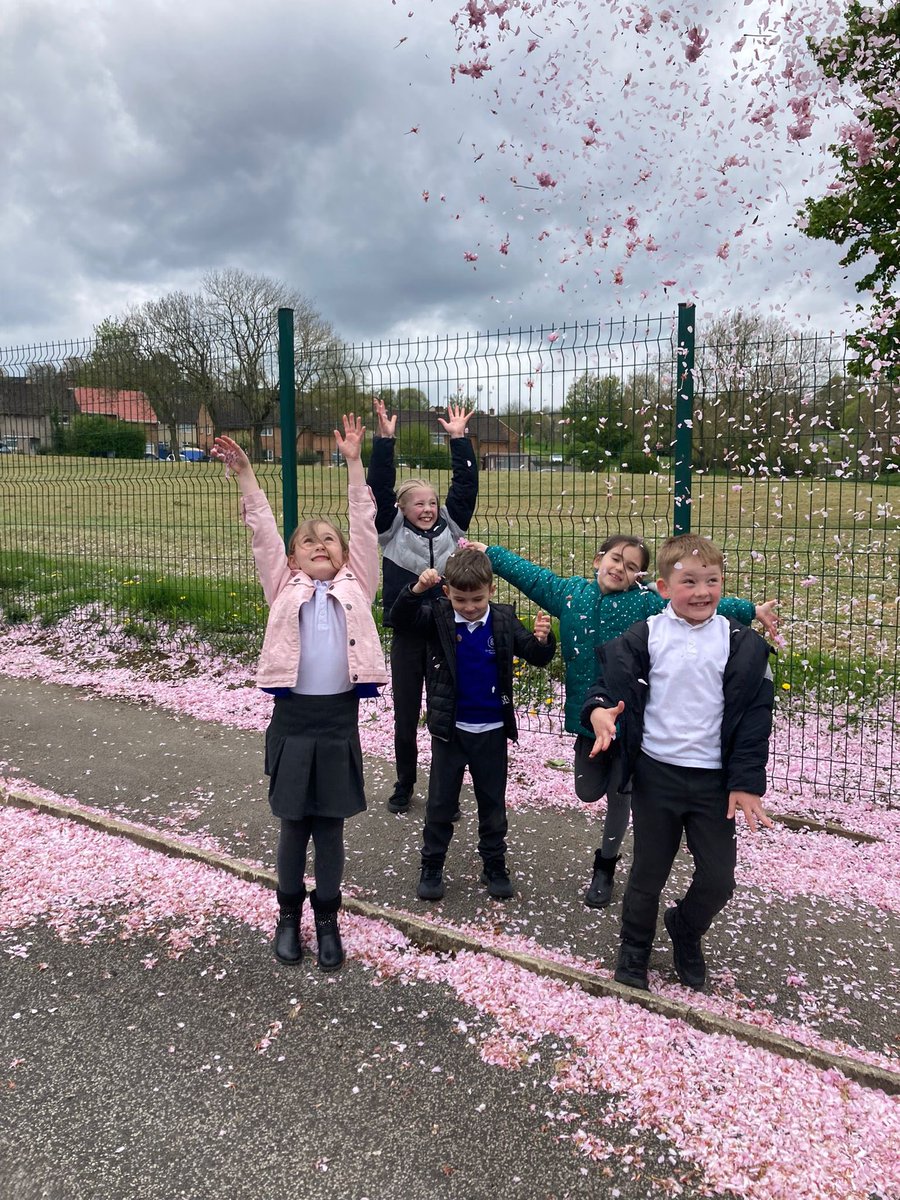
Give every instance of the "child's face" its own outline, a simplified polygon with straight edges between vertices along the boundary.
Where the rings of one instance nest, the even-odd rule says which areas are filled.
[[[602,594],[627,590],[634,584],[639,575],[643,573],[643,557],[639,548],[632,545],[618,544],[595,558],[593,565],[597,575],[598,585]]]
[[[314,580],[328,581],[334,579],[344,562],[342,545],[336,531],[325,523],[320,523],[313,530],[295,539],[289,559],[291,569],[303,571]]]
[[[415,526],[422,529],[429,529],[433,527],[438,519],[439,507],[435,493],[429,489],[421,488],[415,488],[407,492],[403,498],[402,508],[403,516]]]
[[[465,621],[470,622],[480,620],[487,612],[491,596],[494,594],[495,584],[472,590],[461,590],[445,584],[443,590],[450,601],[452,607]]]
[[[710,618],[715,612],[722,595],[723,579],[721,567],[714,565],[704,565],[697,556],[690,556],[676,563],[668,579],[658,579],[657,584],[660,595],[671,602],[671,606],[675,614],[691,624],[701,624]]]

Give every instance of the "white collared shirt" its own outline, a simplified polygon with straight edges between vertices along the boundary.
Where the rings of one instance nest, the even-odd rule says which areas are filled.
[[[656,760],[674,765],[712,769],[721,768],[721,728],[724,711],[723,677],[730,651],[730,626],[726,618],[716,613],[700,625],[691,624],[676,614],[670,606],[649,618],[650,689],[644,716],[642,750]]]
[[[454,619],[456,624],[465,624],[470,632],[472,632],[487,622],[490,611],[489,607],[480,618],[474,621],[468,621],[454,609]]]
[[[316,580],[314,595],[299,608],[299,624],[301,651],[296,684],[291,690],[300,695],[331,695],[350,691],[353,685],[350,679],[347,652],[347,628],[344,610],[332,591],[330,583]]]

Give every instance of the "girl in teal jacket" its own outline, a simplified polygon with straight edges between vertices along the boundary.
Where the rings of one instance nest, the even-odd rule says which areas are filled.
[[[498,545],[469,544],[486,550],[496,574],[514,585],[545,611],[559,619],[561,653],[565,666],[564,727],[576,736],[575,759],[575,790],[581,800],[597,801],[603,793],[597,790],[598,772],[595,759],[588,758],[595,738],[593,732],[582,725],[579,714],[596,674],[596,647],[622,634],[634,623],[661,611],[668,603],[654,590],[639,582],[646,576],[651,555],[641,538],[615,533],[601,545],[593,561],[593,577],[562,577]],[[601,844],[595,852],[592,881],[584,895],[584,904],[598,909],[610,904],[616,863],[630,817],[630,795],[619,792],[620,773],[616,765],[607,787],[607,808]],[[758,605],[746,600],[726,596],[718,606],[718,612],[748,626],[755,616],[771,635],[776,633],[775,600]]]

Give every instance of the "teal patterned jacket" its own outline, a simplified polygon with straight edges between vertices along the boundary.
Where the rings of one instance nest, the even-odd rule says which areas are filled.
[[[602,594],[594,577],[562,577],[498,545],[490,545],[487,549],[495,574],[514,585],[543,610],[559,620],[561,652],[565,666],[564,725],[568,732],[593,737],[593,733],[581,724],[580,716],[585,697],[595,680],[597,668],[596,647],[624,633],[633,623],[660,612],[668,603],[653,589],[638,584],[623,592]],[[754,602],[733,597],[723,597],[716,611],[749,626],[755,615]]]

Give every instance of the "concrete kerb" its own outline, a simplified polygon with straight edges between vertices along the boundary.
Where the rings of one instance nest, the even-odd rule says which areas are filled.
[[[536,974],[579,988],[592,995],[614,997],[668,1019],[678,1019],[703,1032],[725,1035],[787,1058],[803,1061],[818,1069],[836,1070],[863,1086],[892,1094],[900,1094],[900,1075],[850,1058],[816,1048],[746,1023],[695,1008],[683,1002],[632,989],[582,969],[541,957],[485,943],[468,933],[400,911],[384,908],[345,893],[343,904],[346,911],[369,919],[385,921],[401,931],[417,947],[434,952],[452,954],[466,951],[491,955]],[[272,871],[217,852],[193,846],[135,824],[57,802],[0,788],[0,803],[7,806],[36,811],[84,825],[110,835],[128,838],[134,843],[172,857],[190,859],[275,890],[276,878]]]

